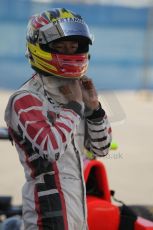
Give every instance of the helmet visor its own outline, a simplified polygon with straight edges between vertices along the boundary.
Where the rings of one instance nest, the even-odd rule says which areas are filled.
[[[85,23],[76,22],[72,21],[67,21],[65,22],[60,22],[57,24],[50,23],[40,28],[39,35],[39,43],[44,44],[46,44],[53,41],[64,37],[71,36],[82,36],[88,39],[90,44],[92,44],[93,40],[93,36],[90,33],[88,27]]]

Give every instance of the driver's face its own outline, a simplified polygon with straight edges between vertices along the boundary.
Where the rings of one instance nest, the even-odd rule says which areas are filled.
[[[58,42],[54,42],[50,44],[51,48],[52,48],[57,51],[59,52],[57,53],[66,54],[72,54],[76,53],[76,52],[78,48],[78,42],[76,41],[60,41]]]

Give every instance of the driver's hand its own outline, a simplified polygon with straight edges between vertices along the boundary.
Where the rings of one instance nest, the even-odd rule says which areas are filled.
[[[75,101],[79,103],[83,101],[82,93],[81,84],[79,80],[70,80],[70,82],[66,85],[61,86],[59,89],[59,90],[65,97],[69,102],[71,101]]]
[[[99,103],[97,93],[94,85],[91,79],[85,76],[81,79],[81,85],[82,93],[83,101],[87,107],[93,110],[95,110],[99,107]]]

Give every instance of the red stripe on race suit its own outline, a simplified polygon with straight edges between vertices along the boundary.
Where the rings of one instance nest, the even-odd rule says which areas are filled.
[[[32,110],[26,112],[22,112],[20,115],[20,119],[21,123],[25,126],[25,122],[26,123],[34,121],[32,122],[38,122],[47,123],[45,122],[46,118],[42,113],[42,111],[32,109]],[[38,126],[40,125],[41,128],[42,126],[42,124],[37,124]]]
[[[34,138],[38,132],[39,132],[41,128],[47,128],[47,126],[49,130],[50,126],[44,121],[37,121],[37,122],[32,124],[32,123],[27,125],[27,132],[31,138],[31,139],[35,139]]]
[[[16,100],[14,104],[15,112],[18,113],[21,109],[24,110],[32,106],[42,106],[42,102],[35,97],[31,95],[27,95],[23,96],[19,99]]]
[[[43,150],[44,148],[44,151],[47,151],[48,143],[48,138],[47,136],[44,146]]]
[[[54,175],[56,186],[57,186],[60,197],[61,202],[62,206],[63,215],[64,221],[64,230],[68,230],[68,224],[67,213],[65,200],[64,195],[62,190],[60,181],[58,168],[56,162],[53,162],[53,168],[55,172],[55,175]]]
[[[44,128],[40,133],[37,139],[36,138],[36,142],[38,145],[42,145],[41,144],[45,137],[46,138],[45,145],[45,149],[44,149],[45,151],[47,147],[48,137],[49,137],[51,144],[52,142],[53,149],[57,149],[58,147],[58,146],[55,135],[53,133],[50,126],[49,125],[45,127]]]
[[[36,143],[40,146],[42,143],[44,139],[46,139],[43,146],[43,150],[47,150],[47,147],[50,142],[54,150],[58,148],[57,138],[52,130],[52,128],[56,129],[57,130],[63,144],[66,140],[66,136],[63,130],[63,129],[69,133],[71,132],[71,128],[66,124],[62,122],[58,121],[55,121],[53,126],[47,123],[48,119],[45,115],[44,116],[42,111],[38,110],[35,109],[36,105],[40,110],[42,106],[43,105],[41,101],[40,101],[34,96],[30,95],[26,95],[15,101],[14,105],[16,113],[20,112],[19,117],[20,120],[22,124],[26,129],[28,136],[33,140],[41,129],[42,129],[36,140]],[[69,123],[74,124],[74,121],[69,117],[70,113],[69,116],[65,115],[58,116],[64,119],[61,120],[64,120]],[[68,109],[64,109],[65,112],[69,112],[76,116],[78,115],[72,110]],[[55,114],[51,111],[49,112],[54,121],[55,118],[56,120],[56,118]],[[28,111],[24,111],[24,109],[28,109]]]
[[[71,132],[71,128],[70,128],[65,124],[61,122],[56,122],[56,124],[55,122],[56,126],[63,128],[68,132]]]
[[[49,136],[52,143],[52,145],[54,150],[58,148],[58,144],[57,143],[56,138],[52,131],[50,129]]]
[[[46,118],[42,113],[41,111],[35,110],[31,110],[27,112],[22,112],[20,115],[20,119],[21,123],[25,126],[26,123],[29,123],[28,125],[27,126],[27,132],[28,134],[31,138],[32,139],[35,137],[42,127],[43,129],[43,130],[40,134],[37,140],[37,144],[39,144],[40,145],[44,138],[48,135],[49,135],[53,148],[53,149],[57,149],[58,148],[58,144],[57,143],[56,138],[52,132],[51,129],[50,125],[46,123]],[[30,123],[28,122],[32,122],[33,120],[33,123]]]
[[[43,129],[42,130],[38,136],[36,140],[36,142],[39,146],[40,145],[46,136],[46,135],[50,130],[50,126],[47,127]]]
[[[56,125],[54,125],[60,135],[62,139],[63,144],[66,140],[66,136],[65,135],[59,127],[55,124]]]
[[[43,128],[43,130],[38,137],[36,143],[37,141],[37,144],[41,145],[42,142],[47,135],[48,135],[52,144],[54,150],[58,148],[58,146],[55,135],[53,133],[49,124],[47,124],[46,119],[46,118],[42,113],[42,111],[31,109],[33,110],[31,110],[27,112],[21,112],[20,116],[20,120],[23,125],[25,126],[27,122],[27,132],[28,134],[31,138],[32,139],[36,136],[40,129]],[[45,147],[46,149],[46,145],[45,143]],[[18,111],[17,108],[16,111]],[[33,122],[33,123],[30,122],[34,121]],[[48,140],[47,138],[46,141]],[[46,150],[45,148],[44,150]],[[17,104],[16,105],[17,107]],[[20,107],[21,109],[21,106]],[[27,109],[27,106],[26,107]]]
[[[27,132],[29,136],[30,136],[32,140],[37,134],[40,130],[42,128],[43,128],[42,132],[39,135],[36,141],[37,144],[40,145],[46,136],[47,135],[48,135],[52,144],[54,150],[58,148],[58,146],[55,135],[53,133],[49,124],[48,125],[45,119],[47,118],[41,113],[43,112],[36,110],[31,110],[27,112],[22,112],[20,115],[20,120],[24,127],[26,122],[30,124],[27,125]],[[56,129],[57,129],[59,134],[62,138],[62,142],[66,142],[66,138],[64,134],[60,128],[64,128],[67,132],[70,132],[71,130],[68,126],[61,122],[55,122],[54,125]],[[29,121],[32,122],[33,120],[33,123],[29,123]]]
[[[69,117],[63,115],[59,115],[60,118],[63,118],[68,120],[71,121],[72,124],[74,124],[74,121]]]

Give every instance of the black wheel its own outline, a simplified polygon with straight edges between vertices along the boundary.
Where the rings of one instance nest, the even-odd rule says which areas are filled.
[[[149,205],[128,205],[129,209],[130,207],[136,215],[142,217],[151,221],[153,221],[153,206]]]

